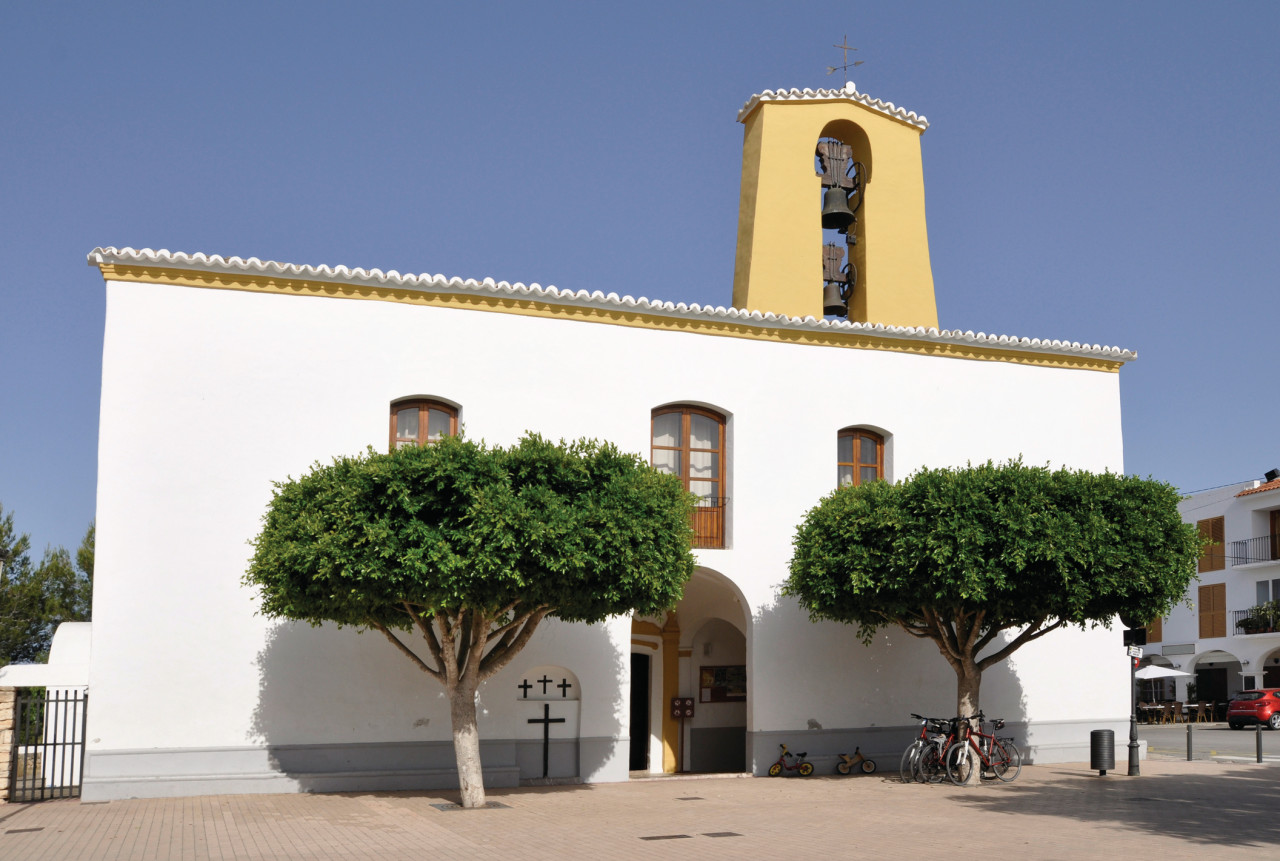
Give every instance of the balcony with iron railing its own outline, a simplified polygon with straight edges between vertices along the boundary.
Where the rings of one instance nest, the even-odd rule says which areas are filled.
[[[694,532],[693,548],[706,549],[722,549],[726,547],[725,536],[726,513],[729,497],[700,497],[692,516],[692,524]]]
[[[1230,617],[1230,633],[1234,636],[1249,636],[1261,634],[1275,634],[1280,628],[1280,604],[1274,601],[1248,609],[1231,611]]]
[[[1233,566],[1280,561],[1280,534],[1271,534],[1248,539],[1229,542],[1229,559]]]

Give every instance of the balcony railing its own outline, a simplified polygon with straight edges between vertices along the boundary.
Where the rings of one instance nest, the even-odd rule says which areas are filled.
[[[725,514],[729,499],[725,497],[701,497],[693,512],[692,521],[694,536],[693,546],[697,548],[712,549],[721,549],[725,547]]]
[[[1231,542],[1229,556],[1232,565],[1239,565],[1280,560],[1280,535],[1273,534]]]
[[[1256,607],[1246,610],[1231,611],[1231,634],[1235,636],[1274,633],[1280,629],[1280,610],[1268,607]]]

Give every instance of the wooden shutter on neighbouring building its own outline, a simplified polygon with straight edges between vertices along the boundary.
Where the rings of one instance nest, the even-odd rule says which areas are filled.
[[[1197,526],[1200,536],[1208,539],[1214,543],[1203,549],[1199,560],[1198,569],[1200,573],[1225,569],[1224,517],[1217,517],[1198,521]]]
[[[1225,583],[1201,585],[1198,591],[1199,638],[1226,637],[1226,614]]]
[[[1146,626],[1148,643],[1158,642],[1162,642],[1162,617],[1157,617]]]

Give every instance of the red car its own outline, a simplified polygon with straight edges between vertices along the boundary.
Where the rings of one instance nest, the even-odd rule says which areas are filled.
[[[1265,723],[1271,730],[1280,730],[1280,688],[1268,688],[1240,692],[1230,702],[1227,713],[1227,720],[1231,729],[1241,729],[1247,724]]]

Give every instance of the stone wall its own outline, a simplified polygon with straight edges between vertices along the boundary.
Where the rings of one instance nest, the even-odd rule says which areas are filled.
[[[11,687],[0,687],[0,804],[7,803],[9,795],[9,781],[13,743],[16,702],[16,689]]]

